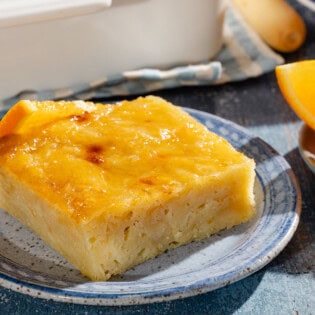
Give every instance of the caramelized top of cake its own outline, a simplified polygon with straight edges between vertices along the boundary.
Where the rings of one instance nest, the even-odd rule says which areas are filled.
[[[134,207],[140,209],[148,204],[159,206],[160,201],[176,197],[188,191],[192,186],[201,185],[206,178],[218,176],[221,172],[236,164],[247,162],[246,157],[232,148],[226,140],[211,132],[179,108],[157,97],[150,96],[116,104],[101,105],[79,101],[69,102],[41,102],[21,101],[12,108],[0,124],[0,162],[9,173],[14,174],[23,182],[39,195],[43,197],[79,222],[88,222],[106,211],[118,216],[128,215],[128,211]]]

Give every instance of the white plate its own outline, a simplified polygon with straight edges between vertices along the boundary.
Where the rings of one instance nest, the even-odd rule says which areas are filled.
[[[59,301],[86,304],[117,305],[147,303],[175,299],[213,290],[248,276],[261,268],[273,259],[286,245],[293,235],[298,224],[301,205],[301,199],[299,189],[291,169],[287,162],[266,143],[247,132],[244,128],[210,114],[190,109],[185,109],[209,128],[227,139],[234,145],[249,156],[254,158],[257,164],[255,190],[257,205],[257,215],[252,221],[204,240],[174,249],[134,268],[122,275],[107,282],[90,282],[84,278],[59,255],[2,210],[0,210],[0,285],[32,296]]]

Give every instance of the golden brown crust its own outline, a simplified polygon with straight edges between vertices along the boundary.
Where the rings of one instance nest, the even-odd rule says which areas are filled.
[[[49,103],[49,114],[39,111],[32,114],[32,121],[36,123],[21,127],[20,131],[0,138],[0,168],[3,187],[18,187],[16,193],[28,202],[19,203],[8,189],[4,188],[0,191],[0,205],[27,225],[67,258],[85,274],[93,279],[105,279],[151,257],[165,250],[211,234],[250,219],[254,213],[253,185],[254,179],[254,162],[234,149],[226,140],[209,131],[185,112],[161,99],[152,96],[112,105],[85,105],[80,102],[78,108],[74,102]],[[77,243],[77,252],[70,248],[72,243]],[[69,233],[69,244],[65,244],[66,240],[67,229]],[[42,125],[39,117],[44,117]]]

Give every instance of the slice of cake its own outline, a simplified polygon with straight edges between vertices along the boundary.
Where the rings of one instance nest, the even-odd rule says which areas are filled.
[[[112,275],[121,273],[133,266],[154,257],[168,249],[208,236],[219,231],[239,224],[252,218],[255,212],[253,191],[255,162],[237,151],[224,139],[209,131],[185,112],[160,98],[150,96],[116,104],[104,105],[79,101],[69,102],[41,102],[21,101],[12,108],[0,123],[0,206],[37,234],[46,242],[65,257],[86,276],[93,280],[107,280]]]

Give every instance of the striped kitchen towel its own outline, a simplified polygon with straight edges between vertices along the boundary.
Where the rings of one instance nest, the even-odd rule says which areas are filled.
[[[189,65],[185,65],[166,70],[152,69],[148,68],[124,72],[113,77],[104,77],[97,81],[83,85],[68,87],[63,88],[65,89],[26,92],[22,92],[17,96],[4,100],[0,101],[0,110],[3,112],[20,99],[44,100],[51,99],[88,99],[107,98],[116,96],[139,95],[163,89],[167,89],[181,86],[198,85],[209,85],[222,84],[227,82],[243,80],[274,70],[275,66],[284,62],[283,58],[268,47],[258,36],[255,32],[248,27],[238,13],[231,8],[227,8],[226,17],[224,28],[224,42],[221,50],[214,59],[200,64]]]

